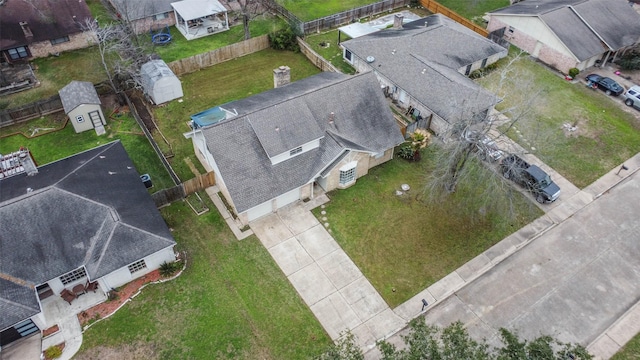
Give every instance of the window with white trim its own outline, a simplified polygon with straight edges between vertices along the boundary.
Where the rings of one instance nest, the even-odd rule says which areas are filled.
[[[302,147],[298,147],[292,150],[290,150],[290,156],[293,156],[297,154],[302,152]]]
[[[144,259],[142,259],[128,266],[128,268],[131,274],[144,269],[147,267],[145,262]]]
[[[59,278],[63,285],[67,285],[75,281],[83,278],[87,276],[84,268],[81,268],[74,270],[59,277]]]
[[[59,38],[53,39],[50,40],[51,44],[54,45],[62,43],[69,42],[70,40],[69,36],[64,36]]]
[[[356,169],[355,167],[345,170],[340,170],[340,178],[339,182],[341,185],[345,185],[355,181]]]

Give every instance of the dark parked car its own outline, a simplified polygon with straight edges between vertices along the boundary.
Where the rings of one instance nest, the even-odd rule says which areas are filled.
[[[624,92],[624,88],[611,78],[607,77],[603,77],[597,74],[591,74],[586,77],[587,85],[590,86],[595,86],[599,89],[603,91],[608,95],[618,96]]]
[[[549,175],[536,165],[531,165],[521,158],[516,155],[511,154],[504,158],[501,163],[501,169],[504,177],[512,180],[525,188],[534,195],[537,202],[542,203],[555,201],[560,195],[560,187],[552,181]]]

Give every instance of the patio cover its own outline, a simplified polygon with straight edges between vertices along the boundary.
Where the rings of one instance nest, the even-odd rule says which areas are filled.
[[[182,1],[170,3],[175,10],[185,21],[192,20],[227,11],[225,7],[217,0],[186,0]]]
[[[357,23],[350,24],[345,26],[339,27],[339,31],[345,34],[351,38],[355,38],[370,34],[381,30],[368,24],[361,23],[355,22]]]

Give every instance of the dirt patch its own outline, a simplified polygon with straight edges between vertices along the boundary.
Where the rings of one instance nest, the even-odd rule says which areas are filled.
[[[132,97],[131,100],[136,109],[137,112],[140,117],[148,130],[152,131],[157,128],[153,120],[152,116],[149,112],[143,101],[140,97]]]
[[[585,137],[593,139],[597,139],[599,136],[599,131],[590,127],[587,118],[579,112],[573,115],[572,118],[577,119],[572,122],[563,123],[561,128],[566,138],[573,137]]]
[[[150,343],[143,343],[139,342],[134,344],[127,344],[120,347],[113,347],[99,346],[83,352],[75,356],[74,359],[83,360],[95,359],[106,360],[137,360],[158,359],[159,357],[154,345]]]

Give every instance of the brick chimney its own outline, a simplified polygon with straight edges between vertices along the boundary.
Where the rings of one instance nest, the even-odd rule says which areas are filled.
[[[401,14],[396,14],[394,17],[393,29],[402,29],[403,27],[403,22],[404,16]]]
[[[27,22],[25,21],[19,23],[25,36],[26,40],[30,42],[33,38],[33,34]]]
[[[290,68],[287,66],[281,66],[278,68],[273,70],[274,78],[274,88],[276,88],[289,84],[291,80],[290,72]]]

